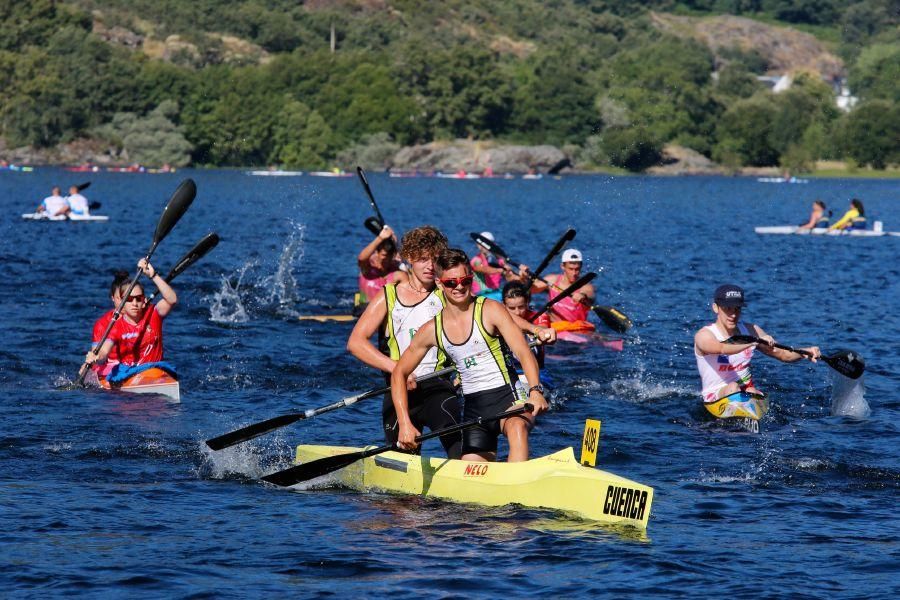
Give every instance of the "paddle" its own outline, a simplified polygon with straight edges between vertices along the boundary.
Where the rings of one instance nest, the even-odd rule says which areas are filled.
[[[529,279],[527,283],[527,287],[530,288],[534,279],[540,277],[541,273],[545,270],[550,263],[559,253],[565,245],[568,242],[574,239],[576,235],[576,230],[571,228],[570,227],[556,243],[549,253],[545,257],[536,270],[529,275]]]
[[[832,368],[848,378],[857,379],[862,376],[865,369],[865,364],[861,357],[855,352],[847,350],[839,350],[829,355],[821,355],[821,359]],[[768,345],[807,356],[813,356],[808,351],[777,343],[771,344],[755,336],[739,334],[729,338],[723,343],[736,344],[747,344],[754,343]]]
[[[164,278],[165,282],[170,282],[214,248],[216,247],[220,240],[219,236],[214,232],[208,234],[201,240],[187,253],[182,257]],[[152,302],[159,291],[157,290],[149,297],[148,302]]]
[[[298,413],[289,413],[241,428],[206,441],[207,446],[213,450],[220,450],[255,438],[274,430],[291,424],[297,421],[314,417],[327,412],[351,405],[359,401],[381,395],[390,392],[391,386],[373,389],[341,400],[323,407],[308,410]],[[450,374],[456,370],[453,366],[427,374],[417,378],[417,383]]]
[[[592,272],[584,275],[574,282],[574,283],[548,302],[528,319],[532,322],[537,319],[537,317],[551,309],[556,303],[572,295],[579,289],[593,280],[597,275],[596,273]]]
[[[611,329],[619,333],[624,333],[633,325],[631,320],[621,311],[613,307],[602,305],[593,305],[589,308]],[[529,287],[532,280],[537,279],[554,288],[561,291],[561,287],[552,283],[539,275],[543,270],[568,241],[575,238],[575,229],[569,229],[557,243],[535,272],[530,276]],[[470,233],[472,239],[487,248],[493,254],[504,259],[509,263],[514,263],[504,251],[495,243],[476,233]]]
[[[357,175],[375,213],[376,218],[369,217],[365,222],[365,226],[376,235],[380,232],[384,225],[385,221],[377,205],[367,179],[365,172],[361,166],[357,166]]]
[[[374,448],[322,458],[264,476],[261,480],[283,487],[288,487],[336,471],[365,458],[396,449],[394,443]],[[515,408],[491,417],[479,417],[470,421],[421,435],[415,438],[416,442],[422,443],[427,440],[453,433],[527,412],[532,412],[533,406],[527,403]]]
[[[152,243],[144,258],[149,262],[158,245],[168,234],[187,210],[196,196],[196,185],[192,179],[186,179],[179,186],[171,197],[159,219]],[[93,349],[95,356],[106,340],[113,326],[120,316],[123,308],[129,297],[141,274],[142,269],[138,268],[136,273],[115,310],[111,320],[107,326],[101,339]],[[83,363],[78,373],[76,385],[83,386],[85,376],[89,367],[88,363]]]

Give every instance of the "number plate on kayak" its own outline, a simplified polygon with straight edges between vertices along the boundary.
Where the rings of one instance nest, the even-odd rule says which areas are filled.
[[[598,420],[587,419],[585,425],[585,429],[583,437],[581,457],[580,463],[585,466],[595,466],[599,444],[601,422]]]

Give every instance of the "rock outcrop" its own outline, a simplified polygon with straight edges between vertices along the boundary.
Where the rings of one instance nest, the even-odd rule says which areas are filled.
[[[435,142],[402,148],[393,158],[393,169],[402,170],[437,171],[453,171],[482,172],[489,167],[496,173],[537,171],[545,172],[567,156],[560,149],[549,145],[531,146],[503,145],[493,142],[479,142],[468,140],[456,140],[451,142]]]

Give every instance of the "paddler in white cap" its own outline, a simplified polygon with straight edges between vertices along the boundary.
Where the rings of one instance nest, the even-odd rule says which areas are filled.
[[[583,261],[582,253],[578,249],[571,248],[564,251],[561,258],[561,267],[562,273],[549,275],[544,278],[549,284],[539,280],[534,281],[532,291],[537,292],[547,291],[550,301],[563,292],[581,277]],[[592,284],[588,283],[582,286],[570,296],[556,303],[551,310],[551,321],[583,322],[587,322],[590,309],[594,302],[595,290]]]

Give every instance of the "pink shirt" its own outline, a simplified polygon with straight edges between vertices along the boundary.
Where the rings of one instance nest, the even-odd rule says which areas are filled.
[[[569,321],[588,321],[589,308],[583,304],[574,300],[569,296],[554,304],[551,310],[555,314],[562,320]],[[568,287],[568,283],[565,277],[557,276],[553,283],[564,290]],[[548,296],[551,301],[563,292],[552,286],[548,289]]]

